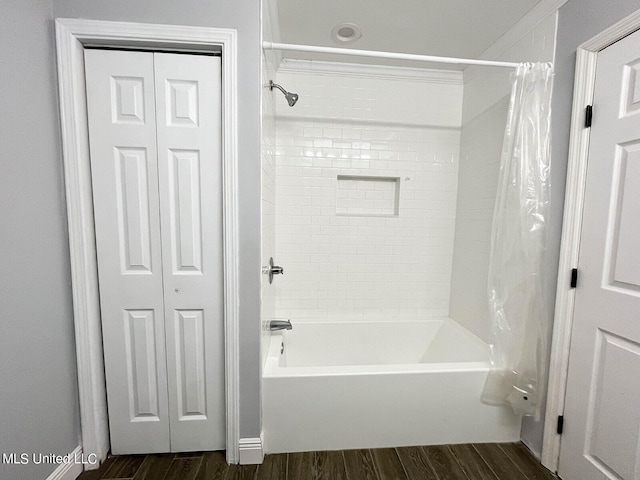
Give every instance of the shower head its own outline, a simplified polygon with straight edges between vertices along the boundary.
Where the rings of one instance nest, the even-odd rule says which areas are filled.
[[[269,83],[269,87],[271,91],[272,91],[274,87],[278,89],[284,94],[289,106],[292,107],[295,105],[299,98],[299,95],[295,93],[291,93],[287,91],[281,86],[277,84],[270,80]]]

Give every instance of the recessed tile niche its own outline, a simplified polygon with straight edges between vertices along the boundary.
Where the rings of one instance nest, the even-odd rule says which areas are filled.
[[[336,193],[336,214],[350,216],[398,216],[399,208],[400,177],[394,177],[343,175],[338,175]]]

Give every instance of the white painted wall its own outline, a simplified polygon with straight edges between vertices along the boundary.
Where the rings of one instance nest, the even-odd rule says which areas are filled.
[[[512,62],[534,62],[538,61],[547,62],[553,62],[555,53],[555,40],[557,20],[557,13],[552,13],[529,30],[523,32],[509,43],[491,47],[480,58]],[[472,66],[464,69],[465,89],[465,96],[463,104],[463,126],[511,92],[510,69]]]
[[[18,453],[69,454],[80,444],[80,429],[68,244],[66,229],[66,211],[63,184],[53,29],[53,6],[50,0],[3,0],[0,4],[0,130],[0,453]],[[57,465],[8,465],[0,462],[0,478],[15,480],[45,479]]]
[[[240,300],[239,304],[240,366],[240,437],[255,438],[260,436],[260,290],[260,206],[261,196],[260,163],[261,157],[260,134],[260,79],[261,4],[259,0],[240,1],[228,0],[136,0],[111,0],[107,2],[100,0],[54,0],[54,17],[79,18],[165,24],[233,28],[238,30],[238,82],[239,168],[238,175]]]
[[[276,316],[297,320],[312,318],[326,320],[361,319],[409,319],[448,315],[462,100],[461,76],[459,72],[409,77],[416,72],[385,67],[370,67],[364,70],[355,66],[301,62],[283,63],[277,79],[286,89],[301,94],[298,104],[290,109],[281,93],[274,96],[278,117],[276,160],[276,237],[277,263],[285,267],[285,275],[276,279]],[[399,178],[399,209],[397,217],[346,215],[337,215],[338,175],[378,176]],[[352,188],[340,202],[374,210],[387,200],[375,192]]]

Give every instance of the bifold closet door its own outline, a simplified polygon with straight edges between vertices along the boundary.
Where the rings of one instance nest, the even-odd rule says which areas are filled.
[[[155,72],[160,203],[165,311],[165,322],[171,442],[173,451],[225,449],[223,303],[221,123],[221,63],[219,57],[172,54],[155,54]]]
[[[107,390],[112,453],[142,453],[218,449],[224,448],[224,363],[222,287],[222,224],[220,72],[219,57],[98,50],[85,50],[85,62],[96,241]]]
[[[86,50],[85,58],[91,165],[103,340],[112,452],[116,454],[127,453],[165,452],[170,450],[169,419],[166,366],[163,289],[156,135],[153,53]]]

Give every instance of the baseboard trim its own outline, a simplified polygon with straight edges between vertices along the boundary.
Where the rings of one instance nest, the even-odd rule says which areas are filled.
[[[264,459],[263,442],[261,437],[257,438],[241,438],[239,441],[239,462],[241,465],[262,464]]]
[[[67,456],[72,460],[70,462],[61,464],[48,476],[46,480],[76,480],[79,475],[83,472],[83,466],[81,462],[82,456],[82,447],[79,446]]]

